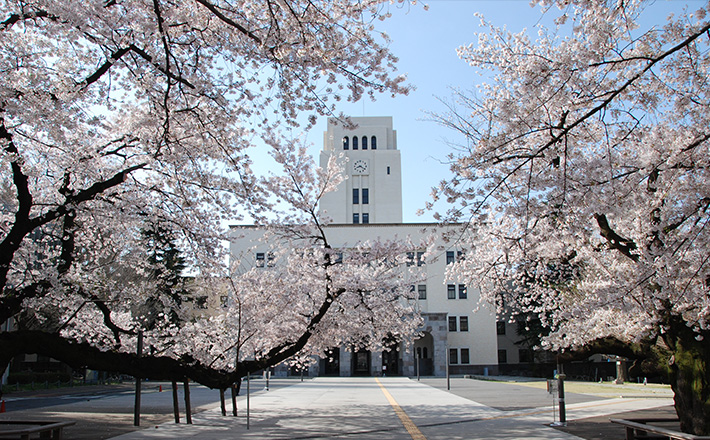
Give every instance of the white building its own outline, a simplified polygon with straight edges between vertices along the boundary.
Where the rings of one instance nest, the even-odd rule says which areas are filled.
[[[424,249],[414,255],[411,263],[421,265],[426,273],[426,281],[413,287],[418,293],[418,305],[424,319],[423,336],[415,342],[414,347],[400,347],[396,350],[378,353],[352,352],[346,347],[336,348],[310,372],[316,375],[381,375],[385,366],[385,374],[416,376],[416,356],[420,356],[419,367],[421,375],[444,376],[448,356],[451,374],[497,374],[499,357],[495,315],[487,310],[473,311],[479,307],[477,290],[446,280],[446,265],[461,257],[461,252],[454,247],[449,247],[441,237],[443,232],[450,231],[458,226],[441,227],[433,223],[402,223],[402,202],[401,157],[391,117],[356,117],[351,119],[357,126],[353,129],[348,129],[329,120],[320,157],[321,167],[325,165],[332,154],[344,154],[348,159],[346,170],[348,177],[337,190],[326,195],[321,202],[321,212],[333,220],[326,230],[332,247],[351,247],[357,242],[375,238],[384,240],[409,237],[416,243],[429,234],[437,234],[437,253],[423,262]],[[262,233],[255,227],[234,226],[235,236],[242,237],[231,242],[231,253],[235,259],[261,266],[268,251],[258,240]]]

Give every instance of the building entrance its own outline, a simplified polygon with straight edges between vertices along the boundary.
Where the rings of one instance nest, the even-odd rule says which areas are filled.
[[[399,349],[393,348],[389,351],[382,351],[382,375],[393,376],[397,376],[402,375],[399,366]]]
[[[370,364],[371,358],[371,353],[365,350],[361,350],[353,353],[353,364],[352,368],[353,376],[371,376]]]
[[[322,375],[327,376],[340,376],[340,349],[336,347],[331,349],[326,352],[326,356],[323,360],[322,358],[320,368],[321,366]]]
[[[433,360],[434,346],[434,341],[430,332],[423,332],[423,336],[414,342],[415,372],[418,368],[420,376],[427,376],[434,375],[434,364]]]

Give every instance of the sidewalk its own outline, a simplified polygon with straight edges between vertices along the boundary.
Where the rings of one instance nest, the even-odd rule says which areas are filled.
[[[453,379],[452,388],[465,396],[443,390],[430,385],[405,378],[388,377],[384,378],[318,378],[250,398],[249,430],[247,424],[245,401],[240,402],[239,417],[221,417],[218,405],[193,417],[193,425],[167,423],[114,437],[118,440],[197,438],[204,440],[230,438],[261,439],[319,439],[334,438],[407,440],[412,439],[552,439],[567,440],[596,437],[581,437],[548,426],[553,420],[553,411],[546,391],[533,388],[511,387],[511,383]],[[567,418],[572,428],[578,419],[604,418],[628,411],[651,410],[672,405],[672,399],[665,397],[601,398],[592,396],[567,405]],[[476,392],[486,397],[486,404],[476,401]],[[514,406],[515,401],[524,401],[524,405]]]

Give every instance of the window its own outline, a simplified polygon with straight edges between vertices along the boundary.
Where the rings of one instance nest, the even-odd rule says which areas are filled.
[[[371,149],[373,150],[377,149],[377,140],[376,136],[371,136]]]
[[[220,296],[220,307],[223,308],[227,308],[228,306],[228,296],[224,295],[225,296]]]
[[[501,364],[506,364],[507,362],[507,351],[504,349],[500,350],[498,350],[498,363]]]
[[[362,204],[369,204],[369,189],[367,188],[363,188],[362,191]]]
[[[446,264],[453,264],[455,261],[455,255],[454,251],[446,251]]]
[[[415,253],[413,252],[407,252],[406,265],[407,266],[412,266],[414,265]]]
[[[362,223],[365,224],[369,224],[369,213],[363,213],[362,216]]]
[[[458,364],[458,349],[452,348],[453,349],[449,349],[449,364]]]
[[[273,253],[272,252],[268,252],[266,256],[267,258],[267,259],[266,263],[267,267],[274,267],[274,259],[275,257]]]
[[[459,319],[459,331],[463,332],[467,332],[469,330],[468,323],[468,317],[466,316],[461,316]]]
[[[354,150],[358,150],[358,138],[355,136],[353,136],[352,143],[352,149]]]
[[[353,188],[352,191],[352,196],[353,204],[359,204],[359,189],[357,188]]]
[[[455,299],[456,297],[456,292],[455,287],[457,287],[453,284],[448,284],[447,287],[447,299]]]
[[[459,299],[467,299],[467,292],[466,285],[464,284],[459,284],[458,287],[458,291]]]
[[[387,174],[390,175],[390,166],[387,166]]]
[[[506,325],[505,321],[497,321],[496,323],[496,327],[497,335],[505,335],[506,333]]]
[[[346,135],[342,140],[343,144],[343,149],[345,150],[349,150],[349,139]]]
[[[261,252],[257,252],[259,253],[256,253],[256,267],[260,267],[261,268],[265,267],[265,253]]]
[[[359,213],[354,213],[353,216],[353,224],[359,224],[360,222],[359,217]]]
[[[519,362],[522,363],[528,363],[533,362],[533,360],[532,351],[528,349],[519,349],[518,353],[519,357]]]
[[[420,284],[417,289],[418,291],[418,299],[421,300],[426,300],[427,298],[427,292],[426,285],[424,284]]]
[[[449,332],[456,332],[457,330],[457,318],[454,316],[449,316],[448,319],[448,328]]]
[[[342,264],[343,262],[343,253],[341,252],[337,252],[335,256],[335,264]]]
[[[469,349],[467,348],[463,348],[459,351],[461,351],[461,364],[469,364],[470,362],[470,358]]]
[[[425,264],[424,257],[424,252],[417,252],[417,266],[421,266]]]
[[[363,150],[367,150],[368,148],[367,138],[368,137],[364,136],[362,138],[362,148]]]

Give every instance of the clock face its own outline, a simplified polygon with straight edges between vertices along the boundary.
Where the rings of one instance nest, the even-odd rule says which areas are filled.
[[[356,172],[361,173],[361,174],[366,172],[368,167],[366,162],[363,160],[358,160],[354,162],[353,166],[353,170]]]

